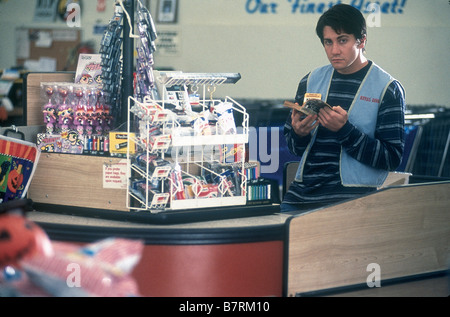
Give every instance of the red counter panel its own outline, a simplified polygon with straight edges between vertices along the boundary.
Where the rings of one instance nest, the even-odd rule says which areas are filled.
[[[140,262],[134,270],[133,275],[137,282],[143,296],[170,297],[236,297],[269,296],[282,296],[283,241],[270,241],[264,242],[206,245],[146,245]]]

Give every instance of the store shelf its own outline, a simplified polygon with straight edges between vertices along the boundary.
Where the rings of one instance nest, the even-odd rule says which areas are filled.
[[[189,199],[181,200],[172,200],[170,209],[175,210],[181,210],[201,208],[231,206],[246,205],[246,196],[237,196],[235,197],[230,197],[208,198]]]
[[[237,144],[248,143],[248,134],[242,134],[238,135],[213,135],[191,136],[172,136],[172,146],[184,146],[188,145],[193,146],[208,145],[231,144]]]
[[[158,78],[159,82],[167,87],[171,87],[175,85],[211,85],[215,86],[227,83],[235,84],[236,82],[240,80],[241,76],[239,73],[193,73],[171,72],[162,72]]]

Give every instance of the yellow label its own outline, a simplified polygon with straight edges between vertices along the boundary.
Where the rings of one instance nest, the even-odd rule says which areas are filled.
[[[136,146],[134,141],[135,135],[134,133],[130,133],[130,144],[128,144],[128,134],[125,132],[110,132],[109,134],[110,138],[109,141],[110,153],[117,153],[126,154],[127,152],[127,147],[130,147],[130,153],[136,153],[135,148]]]
[[[321,97],[321,94],[319,93],[306,93],[304,97],[304,102],[305,102],[311,99],[319,99],[320,101]]]

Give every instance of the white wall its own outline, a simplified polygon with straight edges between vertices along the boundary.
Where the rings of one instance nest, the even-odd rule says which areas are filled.
[[[177,44],[175,55],[160,49],[155,54],[156,67],[169,67],[186,72],[240,72],[243,78],[235,85],[226,85],[218,89],[218,94],[241,98],[292,99],[300,78],[310,70],[328,62],[314,30],[320,13],[302,13],[298,10],[292,14],[291,9],[295,0],[179,0],[177,24],[155,24],[162,37],[165,31],[175,31]],[[428,104],[447,105],[450,98],[448,53],[450,49],[450,5],[448,0],[387,0],[378,2],[389,12],[379,14],[379,21],[374,15],[364,14],[370,21],[382,23],[377,27],[369,27],[368,32],[367,56],[385,69],[402,82],[406,90],[408,103],[413,105]],[[1,45],[0,68],[6,68],[15,65],[15,44],[14,31],[16,27],[45,27],[49,25],[33,22],[34,1],[18,0],[0,2],[0,41]],[[106,12],[100,13],[96,12],[97,1],[83,1],[82,23],[83,39],[100,42],[101,36],[91,34],[95,22],[107,23],[112,15],[113,0],[107,0]],[[269,9],[276,7],[274,11],[250,13],[258,3],[269,4]],[[330,4],[338,1],[298,0],[300,4],[307,5]],[[157,0],[151,0],[150,12],[157,22]],[[371,1],[363,0],[344,0],[343,3],[352,3],[364,7]],[[66,27],[63,21],[49,26]]]

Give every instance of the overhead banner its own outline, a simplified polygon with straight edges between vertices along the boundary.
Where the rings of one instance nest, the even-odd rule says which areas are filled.
[[[382,14],[404,14],[407,3],[407,0],[372,1],[368,0],[336,1],[325,1],[303,0],[263,1],[265,0],[246,0],[245,9],[248,14],[273,14],[284,13],[288,11],[293,14],[322,14],[331,7],[339,3],[346,3],[351,5],[363,12],[372,12],[376,10]]]

